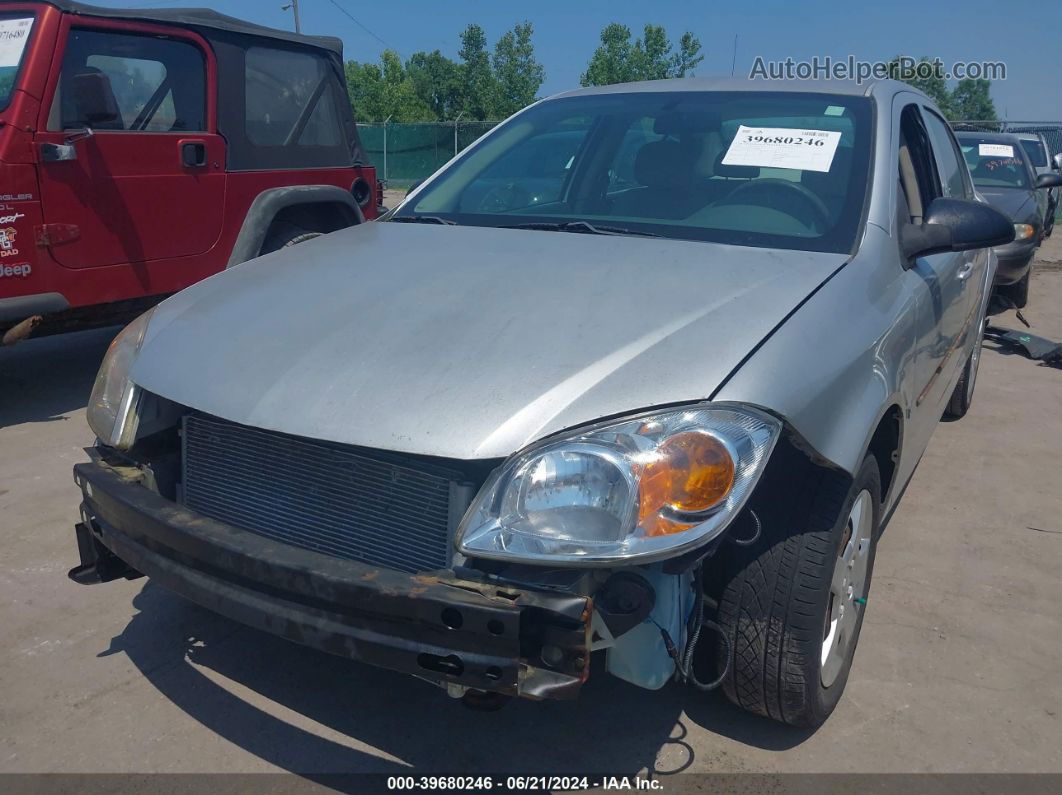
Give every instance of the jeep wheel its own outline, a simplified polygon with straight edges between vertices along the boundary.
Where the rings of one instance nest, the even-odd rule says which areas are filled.
[[[323,233],[307,230],[290,224],[286,224],[270,234],[262,246],[261,255],[267,254],[319,237]]]
[[[835,486],[818,494],[810,516],[801,529],[763,525],[760,537],[729,560],[716,620],[729,638],[733,656],[723,687],[728,698],[742,708],[794,726],[819,727],[833,711],[843,692],[855,654],[871,578],[880,518],[881,488],[877,460],[868,454],[848,491]],[[724,654],[728,644],[719,644],[719,653]]]

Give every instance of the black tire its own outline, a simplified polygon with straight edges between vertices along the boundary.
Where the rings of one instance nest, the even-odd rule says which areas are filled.
[[[971,405],[978,373],[982,342],[987,319],[983,319],[978,331],[978,337],[974,349],[966,361],[961,375],[946,406],[942,419],[946,421],[954,421],[960,419],[966,415]]]
[[[830,478],[816,496],[809,517],[800,529],[763,523],[761,536],[750,547],[736,548],[724,567],[724,583],[716,620],[728,638],[732,656],[730,669],[723,683],[724,692],[733,703],[749,711],[793,726],[818,727],[827,719],[839,701],[848,678],[863,618],[864,604],[851,602],[857,616],[838,672],[829,687],[823,685],[821,660],[830,601],[830,585],[855,501],[864,490],[869,491],[871,519],[863,599],[869,589],[881,516],[881,488],[877,459],[868,454],[849,488],[840,480]],[[717,645],[719,655],[726,653],[726,644]],[[727,661],[718,659],[720,670]]]
[[[1010,285],[1004,285],[999,288],[1006,298],[1010,299],[1014,306],[1019,309],[1025,308],[1028,302],[1030,278],[1031,276],[1032,267],[1031,264],[1028,272],[1018,281]]]
[[[263,244],[260,255],[268,254],[321,236],[324,233],[304,229],[289,223],[285,223],[270,233]]]

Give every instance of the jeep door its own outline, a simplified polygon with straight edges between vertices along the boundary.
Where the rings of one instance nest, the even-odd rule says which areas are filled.
[[[79,18],[66,15],[60,34],[60,56],[55,59],[36,140],[40,165],[40,188],[45,224],[37,242],[47,245],[57,263],[74,269],[192,257],[211,250],[220,236],[225,192],[225,142],[216,131],[212,100],[215,73],[213,54],[201,38],[187,31],[154,25]],[[140,280],[150,281],[145,271]]]

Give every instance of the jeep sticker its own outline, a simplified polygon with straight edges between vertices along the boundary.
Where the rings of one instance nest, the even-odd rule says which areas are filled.
[[[19,252],[15,245],[15,239],[18,231],[12,227],[0,228],[0,258],[17,256]]]
[[[15,265],[0,265],[0,277],[19,277],[24,278],[29,276],[33,270],[29,263]]]

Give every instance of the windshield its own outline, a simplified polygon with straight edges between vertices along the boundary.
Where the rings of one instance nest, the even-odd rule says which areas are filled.
[[[502,125],[461,156],[392,218],[496,227],[524,226],[584,233],[633,234],[815,251],[846,252],[854,248],[866,194],[872,134],[869,99],[798,93],[692,92],[635,92],[569,97],[541,102]]]
[[[1047,156],[1045,148],[1042,142],[1038,140],[1021,139],[1021,144],[1031,164],[1035,168],[1043,168],[1047,166]]]
[[[33,15],[21,14],[0,14],[0,109],[6,108],[10,101],[34,21]]]
[[[986,140],[973,137],[959,136],[959,142],[975,186],[986,188],[1000,187],[1009,188],[1029,188],[1029,182],[1026,166],[1020,148],[1011,143],[1000,143],[996,140]]]

